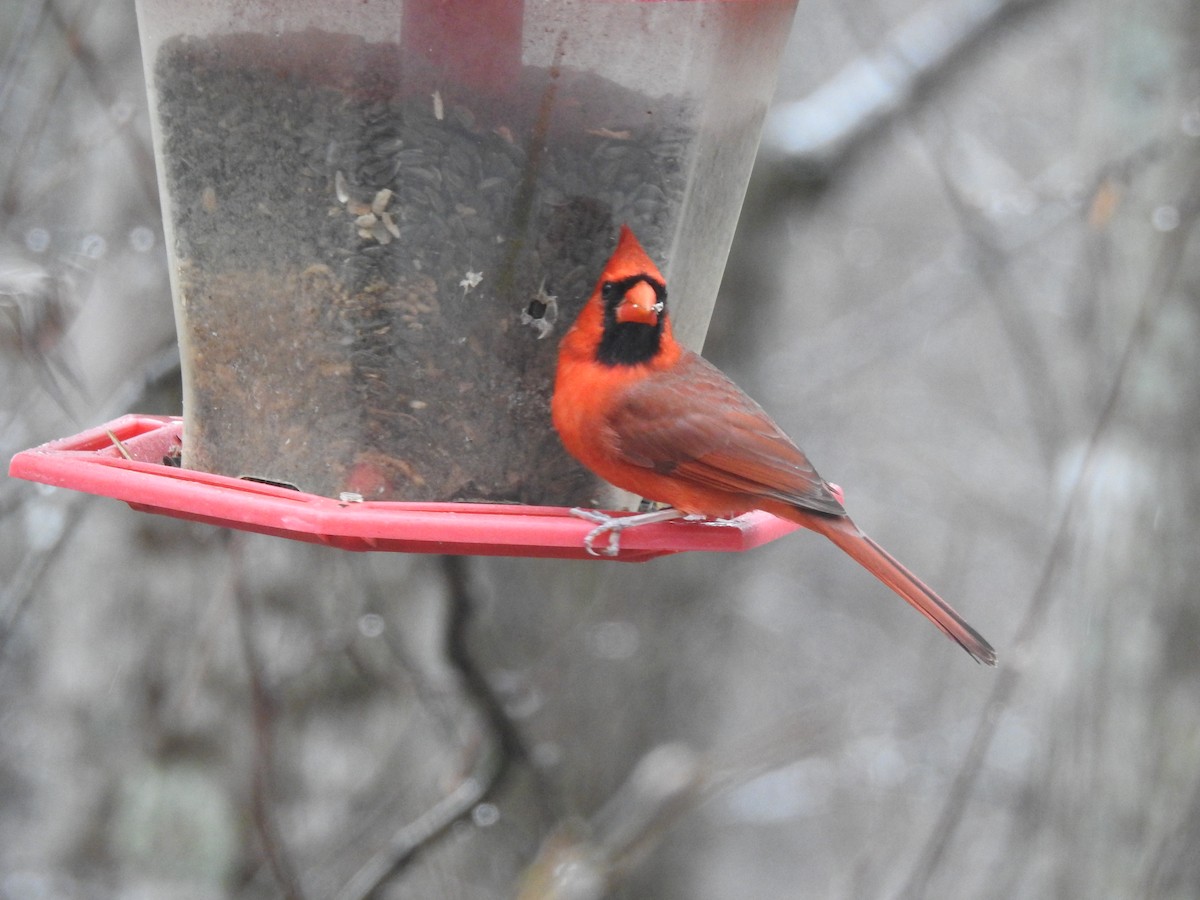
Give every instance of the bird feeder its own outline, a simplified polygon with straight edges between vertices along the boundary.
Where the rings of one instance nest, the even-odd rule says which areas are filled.
[[[571,505],[618,508],[627,501],[568,457],[550,426],[548,408],[559,338],[591,291],[621,224],[630,224],[668,279],[675,334],[696,350],[703,343],[796,0],[373,0],[367,3],[320,0],[137,0],[181,356],[183,420],[134,417],[107,426],[126,450],[93,431],[18,456],[12,474],[118,497],[139,508],[356,548],[453,550],[437,534],[466,515],[492,522],[457,551],[567,555],[551,535],[508,542],[502,535],[568,521],[572,541],[590,526],[547,511]],[[647,528],[682,542],[711,549],[713,527],[680,523]],[[358,515],[371,523],[361,531],[320,533],[330,510],[339,522]],[[420,522],[422,540],[387,537],[405,510]],[[728,550],[768,537],[754,516]],[[196,491],[220,498],[218,512],[198,504]],[[638,555],[633,533],[623,540],[623,559]],[[162,463],[166,443],[180,465]],[[71,466],[89,471],[72,482]]]

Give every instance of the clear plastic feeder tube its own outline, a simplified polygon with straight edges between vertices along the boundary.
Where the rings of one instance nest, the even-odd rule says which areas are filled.
[[[604,488],[566,456],[550,426],[548,410],[558,339],[590,292],[622,222],[631,226],[667,276],[676,331],[693,348],[701,345],[727,255],[795,1],[577,0],[373,0],[369,3],[322,0],[138,0],[184,376],[184,466],[211,472],[287,483],[316,494],[358,493],[366,499],[510,501],[533,504],[605,503]]]

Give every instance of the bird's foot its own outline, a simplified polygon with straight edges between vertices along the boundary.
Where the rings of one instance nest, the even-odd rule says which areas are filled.
[[[627,516],[612,516],[596,510],[576,507],[570,510],[571,515],[595,523],[597,527],[588,532],[584,539],[584,547],[591,556],[615,558],[620,552],[620,535],[626,529],[685,517],[683,513],[671,507]],[[600,550],[595,547],[595,541],[603,535],[608,535],[607,542]]]

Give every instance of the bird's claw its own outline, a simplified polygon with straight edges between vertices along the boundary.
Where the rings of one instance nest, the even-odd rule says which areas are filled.
[[[571,515],[597,524],[584,538],[584,547],[591,556],[614,558],[620,553],[620,533],[628,528],[667,521],[685,516],[674,508],[668,507],[648,512],[624,516],[614,516],[595,510],[575,507],[570,510]],[[596,540],[605,533],[608,537],[607,545],[598,551],[594,545]]]
[[[608,515],[599,511],[578,507],[570,509],[570,515],[595,523],[597,527],[593,528],[584,538],[584,546],[589,555],[597,557],[614,557],[619,554],[620,544],[620,533],[624,527],[620,518]],[[607,546],[598,551],[594,545],[597,538],[605,534],[609,535]]]

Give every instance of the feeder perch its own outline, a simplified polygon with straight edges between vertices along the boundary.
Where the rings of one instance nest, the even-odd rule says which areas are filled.
[[[558,340],[591,291],[622,223],[632,227],[669,281],[675,335],[700,350],[734,231],[796,0],[578,0],[381,0],[363,5],[310,0],[137,0],[181,361],[183,420],[128,417],[110,426],[134,458],[126,461],[101,429],[52,443],[14,458],[12,474],[123,499],[137,508],[355,549],[581,557],[589,523],[566,516],[564,506],[626,510],[632,502],[585,471],[563,451],[548,419]],[[767,517],[750,515],[737,528],[672,522],[625,532],[620,559],[637,559],[685,549],[743,549],[791,529]],[[182,446],[179,468],[162,464],[165,448]]]
[[[16,454],[10,465],[10,476],[122,500],[136,510],[347,549],[449,554],[498,555],[575,559],[590,558],[582,541],[593,525],[575,517],[565,508],[491,504],[335,500],[279,486],[180,468],[168,461],[178,459],[183,427],[182,418],[128,415],[95,429]],[[670,522],[631,529],[622,535],[618,560],[636,562],[687,550],[740,551],[765,543],[796,529],[796,525],[757,511],[730,523]]]

